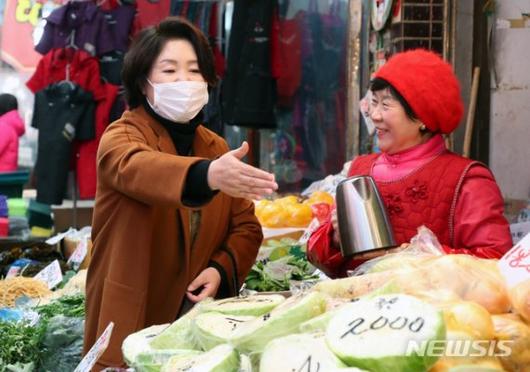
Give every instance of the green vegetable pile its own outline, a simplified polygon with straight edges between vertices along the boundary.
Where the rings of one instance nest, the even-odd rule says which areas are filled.
[[[0,371],[5,372],[7,365],[21,363],[19,364],[38,363],[41,357],[40,350],[41,342],[47,326],[43,323],[40,323],[35,326],[11,322],[0,322]]]
[[[85,298],[84,294],[75,294],[77,295],[64,296],[46,305],[39,306],[35,309],[41,316],[46,319],[59,315],[63,315],[67,317],[84,317],[85,313]]]
[[[26,321],[17,322],[5,321],[0,321],[0,372],[11,371],[32,371],[37,370],[48,371],[53,369],[43,368],[44,364],[51,366],[64,365],[60,363],[61,355],[70,350],[69,359],[77,364],[79,362],[82,350],[82,335],[84,323],[85,307],[85,298],[84,294],[65,296],[53,301],[46,305],[39,306],[33,309],[41,316],[35,325],[30,324]],[[76,336],[75,340],[71,339],[72,334]],[[75,355],[77,360],[71,357]]]
[[[269,240],[267,245],[260,247],[260,252],[257,259],[245,281],[246,288],[260,292],[286,291],[290,289],[291,281],[302,281],[315,279],[319,276],[314,274],[315,268],[307,261],[306,257],[305,246],[299,245],[297,241],[289,238],[284,238],[280,240]]]

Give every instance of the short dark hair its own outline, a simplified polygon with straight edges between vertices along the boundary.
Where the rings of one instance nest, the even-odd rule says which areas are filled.
[[[14,95],[6,93],[2,94],[0,94],[0,115],[3,115],[8,112],[13,110],[17,110],[18,108],[18,103],[17,99]]]
[[[411,107],[408,103],[398,91],[387,81],[381,78],[374,78],[370,83],[370,90],[373,92],[382,91],[380,90],[388,89],[393,97],[403,106],[405,113],[409,119],[414,120],[418,120],[418,118]]]
[[[148,75],[156,59],[161,52],[168,40],[180,39],[189,41],[192,45],[197,56],[199,69],[203,77],[210,87],[215,86],[218,79],[215,70],[214,57],[206,36],[200,30],[187,20],[181,17],[168,17],[157,25],[149,27],[141,31],[135,39],[125,56],[122,71],[122,78],[128,104],[132,108],[136,107],[142,104],[144,97],[142,90],[147,81]]]

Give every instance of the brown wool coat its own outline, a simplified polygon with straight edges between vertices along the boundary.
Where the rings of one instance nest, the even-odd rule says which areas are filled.
[[[148,326],[175,321],[182,304],[188,284],[204,269],[214,262],[224,269],[229,288],[236,294],[235,285],[241,285],[254,262],[262,237],[261,228],[254,214],[254,207],[251,201],[232,197],[220,192],[210,202],[198,209],[201,216],[195,240],[191,241],[190,221],[192,210],[182,204],[181,199],[186,175],[191,165],[204,158],[213,159],[229,150],[225,140],[200,125],[197,129],[193,144],[193,156],[176,156],[176,150],[166,130],[140,107],[124,114],[122,118],[109,126],[103,136],[98,151],[98,183],[92,228],[93,251],[87,279],[87,292],[85,346],[85,354],[112,320],[115,324],[109,347],[94,370],[123,364],[121,345],[126,336]]]

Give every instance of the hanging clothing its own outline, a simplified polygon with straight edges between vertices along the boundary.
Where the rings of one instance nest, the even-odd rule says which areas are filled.
[[[276,78],[278,98],[278,104],[287,107],[292,107],[294,98],[300,85],[302,77],[302,60],[301,56],[302,44],[302,32],[299,18],[289,19],[283,19],[275,12],[273,20],[273,32],[271,36],[273,40],[271,52],[273,75]]]
[[[126,52],[128,48],[130,40],[130,34],[132,26],[136,13],[136,7],[132,5],[124,4],[109,10],[103,10],[104,17],[107,22],[109,31],[112,36],[115,51]]]
[[[136,20],[139,22],[135,29],[140,30],[149,26],[155,25],[170,15],[170,1],[164,0],[136,0],[137,9],[137,13]]]
[[[94,113],[95,105],[92,94],[84,90],[78,85],[71,83],[55,83],[39,91],[35,96],[35,101],[32,126],[39,130],[38,139],[38,151],[35,172],[37,183],[37,201],[46,204],[61,204],[66,191],[68,170],[69,170],[74,139],[81,140],[88,140],[94,138]]]
[[[121,73],[124,55],[128,48],[130,40],[130,36],[133,23],[136,13],[136,8],[134,5],[124,4],[110,9],[103,10],[104,17],[108,24],[110,32],[113,37],[113,42],[115,46],[115,50],[104,54],[100,57],[100,69],[101,77],[105,82],[116,85],[122,85]]]
[[[55,82],[61,81],[67,79],[67,65],[69,70],[69,80],[79,85],[86,91],[91,92],[95,100],[104,99],[106,95],[105,91],[100,80],[99,64],[97,59],[84,51],[70,48],[58,48],[50,51],[41,58],[34,73],[26,83],[26,86],[34,93]]]
[[[80,142],[76,141],[76,152],[77,156],[76,167],[76,179],[80,199],[86,199],[95,198],[96,193],[97,175],[96,170],[97,166],[96,161],[99,143],[104,131],[110,122],[109,115],[118,94],[119,86],[108,84],[104,84],[103,88],[105,92],[105,97],[97,102],[95,114],[95,134],[93,139]]]
[[[221,34],[218,25],[219,21],[218,16],[219,12],[223,12],[223,9],[221,7],[222,2],[217,2],[212,5],[210,20],[208,36],[210,37],[210,42],[214,56],[215,62],[215,68],[218,76],[222,78],[224,77],[226,66],[226,61],[225,57],[221,51],[220,46],[225,44],[221,30]],[[221,42],[217,41],[221,39]]]
[[[336,133],[345,133],[344,114],[345,110],[344,99],[346,92],[346,84],[345,73],[341,68],[345,57],[345,30],[346,20],[341,18],[345,15],[340,6],[344,1],[335,0],[329,3],[329,10],[324,11],[317,9],[322,3],[311,0],[307,4],[308,10],[298,10],[296,17],[288,20],[299,22],[301,33],[301,58],[302,78],[294,104],[295,115],[293,125],[296,135],[297,142],[301,144],[302,151],[297,155],[296,159],[304,175],[304,187],[328,174],[339,171],[344,159],[345,143],[343,138],[337,139]]]
[[[113,51],[104,55],[99,59],[100,65],[100,69],[101,79],[106,82],[111,84],[118,85],[122,85],[121,73],[123,65],[124,53],[119,51]]]
[[[226,73],[222,88],[222,98],[223,118],[226,124],[255,128],[276,128],[276,122],[274,114],[275,96],[275,82],[271,72],[270,39],[274,1],[257,1],[235,0],[228,52]]]
[[[46,19],[46,23],[42,37],[34,49],[39,53],[44,55],[53,48],[63,48],[73,44],[79,49],[83,49],[91,55],[102,55],[115,49],[114,41],[111,36],[111,31],[103,13],[94,3],[86,1],[82,2],[72,1],[54,10]]]
[[[96,106],[94,119],[91,125],[95,134],[95,138],[87,143],[76,143],[72,154],[75,155],[73,161],[77,170],[77,179],[79,190],[79,197],[84,198],[94,198],[96,187],[96,153],[100,136],[108,124],[114,120],[110,117],[113,108],[116,108],[114,117],[119,117],[124,110],[124,106],[120,101],[116,104],[119,87],[108,84],[102,84],[100,77],[98,59],[81,50],[67,49],[54,49],[46,54],[40,61],[35,72],[26,84],[30,90],[36,93],[53,83],[65,80],[68,66],[71,81],[75,83],[94,97]]]
[[[25,132],[25,125],[17,110],[12,110],[0,116],[0,172],[8,172],[17,170],[18,166],[19,136],[20,138]]]

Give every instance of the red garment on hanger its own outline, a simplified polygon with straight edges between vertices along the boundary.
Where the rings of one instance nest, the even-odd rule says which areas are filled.
[[[55,82],[67,79],[67,65],[69,65],[69,80],[77,84],[86,91],[91,93],[96,101],[104,98],[105,94],[100,81],[99,63],[97,58],[92,56],[85,51],[68,48],[53,49],[44,55],[39,62],[35,72],[26,83],[26,86],[34,93],[42,89]]]
[[[88,92],[92,93],[97,105],[95,116],[95,138],[88,141],[78,142],[75,146],[72,168],[76,167],[79,192],[80,198],[94,198],[96,185],[96,159],[95,155],[99,141],[104,130],[109,123],[109,113],[117,95],[118,87],[110,84],[102,84],[100,76],[98,59],[81,50],[67,49],[54,49],[46,54],[40,61],[34,74],[26,83],[29,89],[35,93],[51,84],[66,79],[66,66],[69,65],[69,79]]]
[[[76,164],[76,174],[78,186],[79,196],[82,199],[94,198],[96,193],[97,175],[96,169],[97,167],[97,151],[101,137],[109,123],[109,114],[118,94],[119,87],[111,84],[103,84],[103,89],[105,93],[105,97],[98,102],[96,109],[95,137],[93,140],[83,141],[76,144],[76,152],[78,156]]]
[[[144,0],[137,0],[136,3],[138,12],[136,18],[139,24],[139,30],[149,26],[158,24],[161,21],[170,15],[170,8],[171,2],[168,0],[160,0],[156,1]]]
[[[214,40],[218,40],[218,38],[222,36],[218,34],[218,18],[219,4],[217,3],[212,4],[212,9],[210,17],[209,30],[209,36]],[[217,73],[219,77],[223,77],[225,72],[226,64],[225,58],[219,47],[216,42],[212,47],[213,52],[215,61],[215,68]]]
[[[272,70],[273,76],[277,77],[277,82],[278,104],[285,106],[292,106],[292,100],[296,93],[300,85],[302,76],[302,63],[301,59],[302,45],[302,33],[300,27],[300,21],[298,17],[291,19],[281,19],[276,15],[273,19],[273,31],[277,30],[277,36],[273,36],[271,45],[273,58],[272,65]]]

